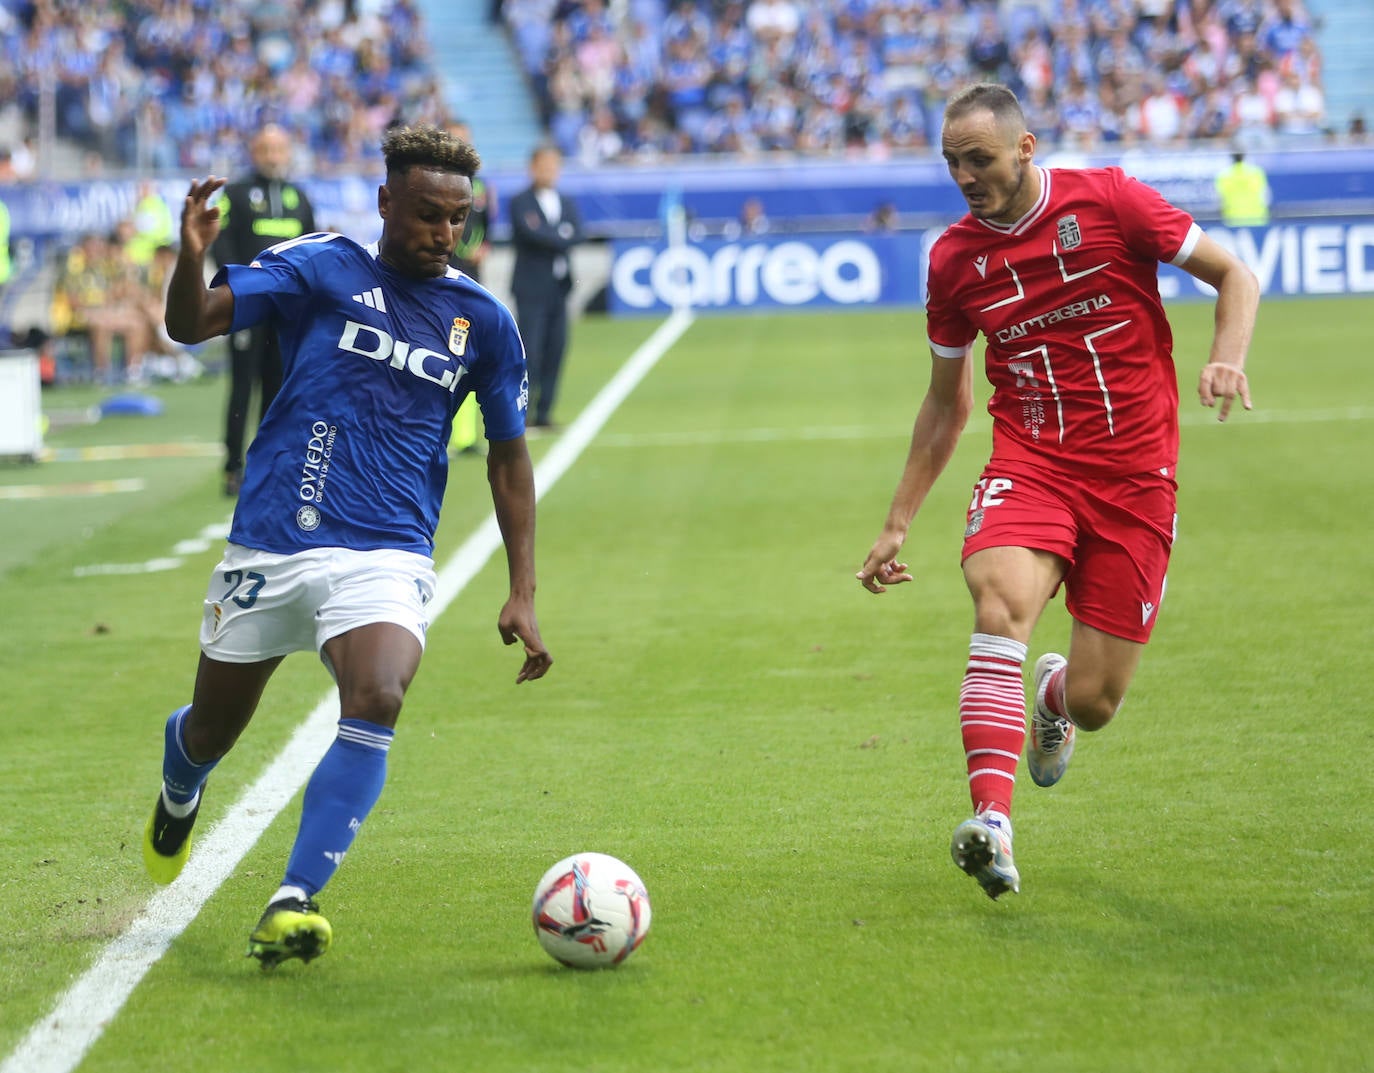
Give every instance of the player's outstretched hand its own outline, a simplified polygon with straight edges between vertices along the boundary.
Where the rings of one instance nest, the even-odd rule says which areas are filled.
[[[181,241],[183,249],[196,256],[202,255],[214,241],[220,230],[220,209],[208,205],[209,199],[227,183],[225,178],[211,176],[204,180],[192,180],[183,205],[181,220]]]
[[[862,568],[856,573],[856,577],[867,590],[876,594],[885,593],[887,585],[913,581],[907,563],[896,562],[896,556],[900,550],[901,542],[895,538],[884,536],[877,541],[868,555]]]
[[[498,622],[498,627],[504,644],[510,645],[520,641],[523,645],[526,656],[516,679],[516,684],[543,677],[552,665],[552,658],[542,640],[532,607],[509,600],[503,609]]]
[[[1217,420],[1226,421],[1235,398],[1240,399],[1245,410],[1252,409],[1247,377],[1243,369],[1225,362],[1211,362],[1204,366],[1200,375],[1198,392],[1201,403],[1208,407],[1214,407],[1219,398],[1221,402]]]

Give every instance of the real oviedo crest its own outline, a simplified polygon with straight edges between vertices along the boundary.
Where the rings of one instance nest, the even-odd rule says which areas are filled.
[[[470,320],[460,316],[454,318],[451,327],[448,343],[449,350],[457,357],[462,357],[465,353],[470,327]]]

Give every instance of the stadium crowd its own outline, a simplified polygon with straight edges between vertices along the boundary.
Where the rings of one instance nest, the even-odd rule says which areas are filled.
[[[0,0],[0,124],[18,130],[20,146],[35,130],[45,86],[52,89],[57,135],[85,146],[95,161],[117,167],[235,174],[246,165],[248,134],[273,121],[293,133],[302,151],[298,164],[316,174],[345,173],[374,158],[381,132],[399,118],[411,123],[444,121],[442,95],[419,13],[412,0],[264,0],[258,3],[211,3],[206,0],[130,0],[113,6],[79,0]]]
[[[891,153],[935,143],[944,102],[953,90],[975,78],[1005,82],[1022,97],[1032,126],[1047,144],[1081,148],[1136,142],[1164,145],[1199,139],[1229,139],[1262,149],[1281,136],[1318,136],[1326,123],[1321,58],[1303,0],[506,0],[496,5],[523,62],[552,137],[569,156],[590,164],[689,153]],[[33,142],[44,86],[52,87],[57,133],[86,147],[94,165],[233,174],[246,164],[246,137],[266,122],[278,123],[299,140],[297,167],[321,175],[355,171],[372,154],[381,132],[394,122],[450,122],[416,0],[266,0],[254,4],[182,0],[131,0],[114,6],[72,0],[0,0],[0,117],[18,178],[32,175]]]
[[[1032,128],[1046,144],[1087,150],[1115,143],[1175,144],[1202,139],[1225,139],[1264,149],[1281,136],[1319,136],[1326,120],[1321,61],[1303,0],[618,0],[505,0],[501,9],[541,102],[549,129],[564,151],[588,164],[687,153],[754,154],[778,150],[820,154],[856,153],[875,156],[936,145],[944,102],[954,90],[974,79],[1004,82],[1021,96]]]

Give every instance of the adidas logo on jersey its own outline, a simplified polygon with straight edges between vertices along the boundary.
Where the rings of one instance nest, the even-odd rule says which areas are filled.
[[[372,289],[352,296],[353,300],[381,312],[387,312],[382,291],[379,286]]]

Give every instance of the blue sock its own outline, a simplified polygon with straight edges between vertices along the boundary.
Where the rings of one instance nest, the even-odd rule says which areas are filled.
[[[193,800],[219,760],[213,760],[203,764],[192,763],[186,753],[182,731],[183,722],[191,706],[187,705],[172,713],[166,722],[164,743],[163,776],[164,788],[167,799],[175,804],[187,804]]]
[[[314,771],[306,787],[299,829],[287,866],[283,885],[303,889],[310,898],[323,888],[340,865],[357,832],[381,793],[386,777],[387,754],[395,731],[358,719],[340,719],[338,735]]]

